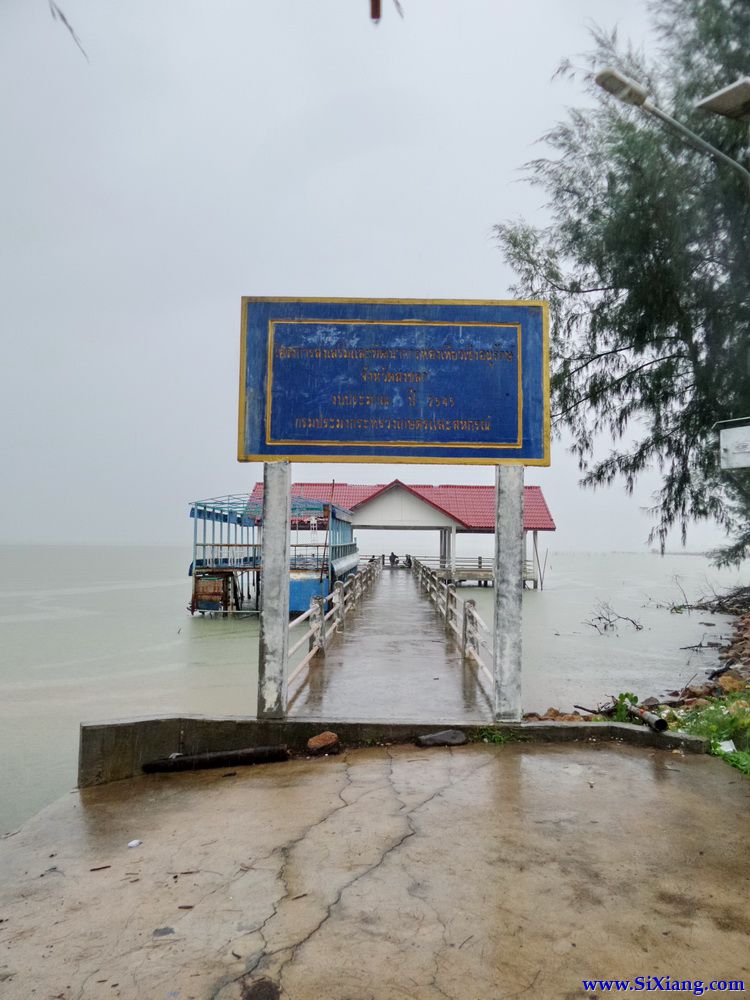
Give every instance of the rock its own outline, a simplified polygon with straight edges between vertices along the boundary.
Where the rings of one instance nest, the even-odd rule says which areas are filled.
[[[335,754],[340,752],[340,745],[338,735],[330,731],[325,731],[307,740],[307,747],[311,754],[315,755],[330,754]]]
[[[726,694],[745,690],[746,686],[744,681],[736,677],[726,674],[719,678],[718,683]]]
[[[542,718],[553,719],[559,717],[561,713],[556,708],[552,707],[547,709]]]
[[[686,690],[686,694],[691,698],[703,698],[710,693],[710,686],[703,684],[705,685],[691,685]]]
[[[693,703],[692,708],[697,710],[701,710],[706,708],[710,706],[710,702],[704,698],[697,698]]]
[[[640,706],[647,709],[651,709],[657,707],[660,703],[658,699],[652,696],[652,697],[647,698],[640,703]]]
[[[459,730],[450,729],[420,736],[416,740],[416,744],[421,747],[458,746],[468,743],[468,739],[465,733]]]

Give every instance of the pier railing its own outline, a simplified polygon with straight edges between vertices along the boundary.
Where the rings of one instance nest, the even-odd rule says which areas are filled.
[[[494,578],[494,559],[490,556],[456,557],[452,560],[446,561],[434,556],[411,556],[413,563],[417,561],[433,570],[441,577],[460,580],[479,580],[492,582]],[[534,560],[524,559],[523,576],[524,584],[530,583],[535,589],[541,582],[539,573],[535,564]]]
[[[421,588],[429,598],[445,622],[446,627],[465,659],[473,661],[477,667],[480,680],[492,693],[494,685],[492,666],[493,651],[492,632],[476,610],[475,601],[470,599],[463,600],[457,596],[455,585],[442,578],[436,570],[421,560],[412,557],[412,572]]]
[[[287,690],[309,665],[317,655],[325,655],[328,645],[344,625],[345,618],[370,590],[382,571],[381,560],[367,562],[355,573],[349,575],[345,580],[336,582],[330,594],[324,597],[314,597],[308,610],[289,622],[290,636],[298,626],[307,623],[307,629],[288,650],[288,662],[290,669],[287,679]],[[307,652],[300,662],[291,667],[293,658],[307,644]]]

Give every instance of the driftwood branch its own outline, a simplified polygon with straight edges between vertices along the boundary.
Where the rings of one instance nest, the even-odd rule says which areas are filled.
[[[635,619],[629,616],[618,614],[608,603],[600,601],[594,609],[596,613],[591,620],[584,620],[582,624],[587,625],[593,628],[600,634],[616,631],[619,621],[629,622],[637,631],[643,630],[643,625]]]

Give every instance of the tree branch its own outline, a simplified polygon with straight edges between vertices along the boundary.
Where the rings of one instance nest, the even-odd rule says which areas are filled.
[[[567,413],[577,408],[583,403],[589,400],[596,398],[625,381],[629,378],[648,367],[661,362],[671,360],[676,358],[684,360],[690,360],[680,353],[653,359],[630,370],[623,375],[597,390],[582,396],[565,408],[552,414],[553,419],[563,416]]]

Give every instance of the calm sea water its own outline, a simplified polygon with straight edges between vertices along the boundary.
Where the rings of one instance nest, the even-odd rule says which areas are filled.
[[[251,714],[255,713],[258,619],[205,619],[187,614],[189,548],[128,548],[0,547],[0,834],[12,830],[41,807],[75,787],[79,723],[159,713]],[[726,620],[699,614],[676,615],[656,605],[682,600],[681,588],[691,597],[746,580],[746,573],[714,571],[703,557],[642,554],[549,554],[544,591],[524,594],[524,709],[569,708],[576,702],[586,705],[625,689],[644,695],[677,686],[716,662],[715,654],[679,649],[729,632]],[[634,617],[644,626],[639,632],[625,622],[613,635],[600,635],[582,622],[594,616],[598,601],[607,601],[620,614]],[[464,595],[476,598],[480,613],[491,623],[492,590],[471,588]],[[490,553],[491,539],[475,539],[458,554]],[[429,547],[421,538],[402,539],[414,552]],[[397,705],[392,715],[404,716]]]

